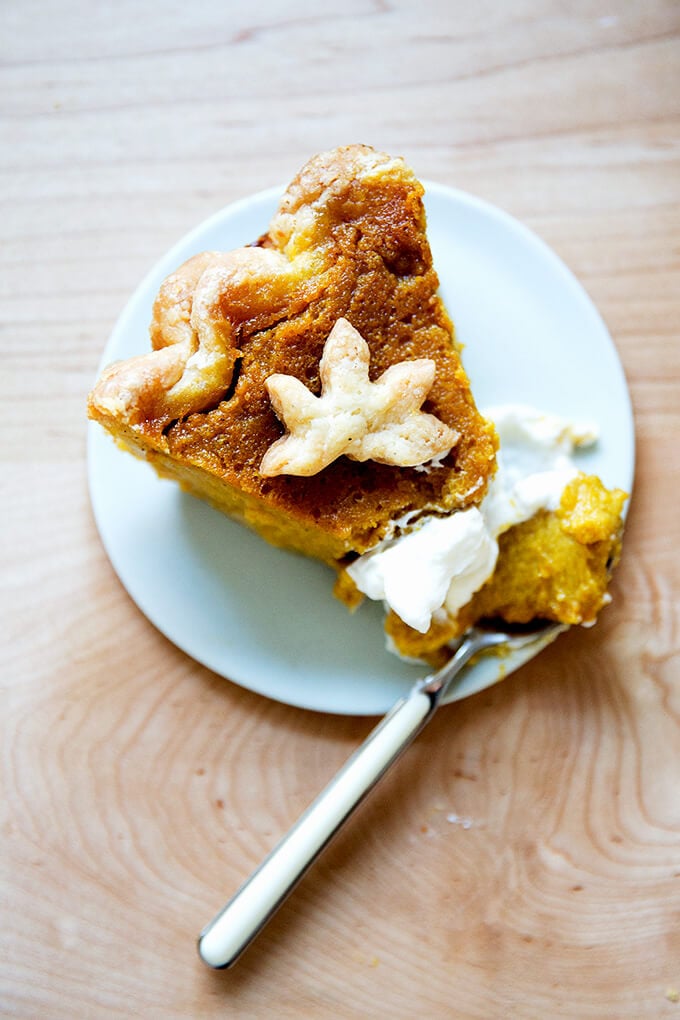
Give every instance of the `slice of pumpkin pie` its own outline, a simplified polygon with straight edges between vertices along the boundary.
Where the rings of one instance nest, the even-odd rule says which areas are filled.
[[[495,468],[496,430],[477,411],[448,316],[438,294],[438,280],[427,238],[422,186],[404,161],[357,144],[321,154],[306,164],[285,192],[266,233],[250,247],[196,255],[165,280],[155,301],[150,329],[151,351],[105,368],[89,397],[89,414],[130,451],[148,460],[159,473],[260,533],[267,540],[340,567],[391,534],[398,522],[423,512],[446,513],[479,505]]]

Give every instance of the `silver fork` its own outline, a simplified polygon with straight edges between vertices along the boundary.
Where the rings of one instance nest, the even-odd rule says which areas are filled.
[[[529,631],[494,630],[475,627],[469,630],[457,644],[453,656],[439,671],[418,681],[407,695],[399,700],[354,753],[311,805],[218,914],[202,931],[198,940],[199,955],[206,964],[218,970],[231,967],[266,924],[336,833],[385,773],[427,724],[452,688],[454,681],[474,657],[493,649],[507,651],[523,650],[525,659],[541,650],[566,628],[561,625],[540,623]]]

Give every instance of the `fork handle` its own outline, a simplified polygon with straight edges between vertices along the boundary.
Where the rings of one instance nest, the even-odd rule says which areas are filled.
[[[414,689],[409,696],[398,701],[295,824],[227,904],[201,932],[198,942],[199,954],[207,965],[220,969],[230,967],[244,951],[297,884],[331,839],[391,765],[409,745],[435,711],[439,697],[422,689]]]

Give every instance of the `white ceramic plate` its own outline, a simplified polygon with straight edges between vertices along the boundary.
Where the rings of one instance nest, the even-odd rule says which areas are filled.
[[[199,662],[232,681],[267,696],[300,707],[347,714],[382,714],[426,670],[405,663],[385,650],[381,606],[367,603],[353,616],[330,594],[335,576],[321,564],[276,549],[170,483],[159,479],[149,466],[118,450],[101,428],[91,424],[88,455],[90,488],[95,516],[106,550],[120,579],[142,612],[174,643]],[[600,443],[581,457],[582,466],[599,474],[607,485],[632,490],[635,436],[626,382],[611,338],[588,296],[566,267],[537,237],[505,213],[463,193],[430,183],[426,195],[429,236],[444,298],[465,348],[464,360],[479,407],[518,401],[569,417],[600,423]],[[191,255],[206,249],[228,249],[250,242],[264,233],[281,191],[275,188],[228,207],[195,229],[166,255],[138,287],[113,330],[102,364],[146,351],[152,303],[163,278]],[[484,661],[468,670],[450,700],[479,691],[522,663],[519,658]]]

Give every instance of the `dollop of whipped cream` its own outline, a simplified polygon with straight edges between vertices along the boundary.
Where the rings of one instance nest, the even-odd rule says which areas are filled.
[[[557,510],[565,487],[579,472],[573,458],[576,448],[594,443],[598,431],[591,425],[580,425],[525,405],[503,405],[487,409],[483,414],[494,422],[499,436],[498,467],[481,505],[442,516],[424,515],[398,536],[385,539],[351,564],[346,570],[359,589],[371,599],[382,600],[408,625],[423,634],[427,631],[435,614],[442,611],[454,617],[493,574],[498,556],[498,537],[509,528],[529,519],[542,510]]]

